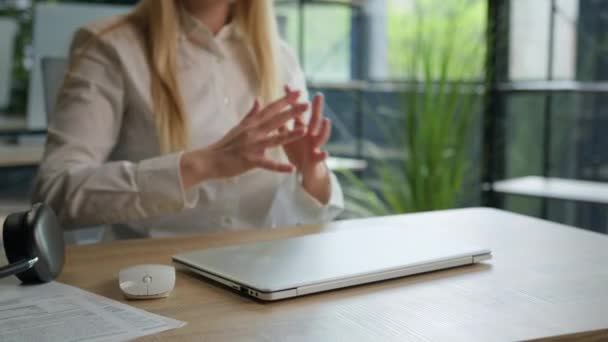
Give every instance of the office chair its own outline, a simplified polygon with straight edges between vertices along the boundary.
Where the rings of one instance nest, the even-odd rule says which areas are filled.
[[[58,57],[66,57],[74,34],[80,27],[99,19],[126,13],[132,7],[114,5],[71,2],[46,2],[36,1],[33,10],[32,47],[33,56],[33,65],[30,75],[28,98],[28,128],[42,129],[46,127],[45,102],[42,78],[42,58],[51,56]]]
[[[49,121],[55,106],[56,99],[67,70],[67,61],[65,58],[53,57],[44,57],[41,59],[42,75],[42,80],[44,92],[44,100],[47,122]]]
[[[17,32],[17,23],[14,18],[0,17],[0,32],[3,32],[0,36],[0,56],[0,108],[7,107],[10,103],[11,76],[12,72],[13,58],[15,35]]]

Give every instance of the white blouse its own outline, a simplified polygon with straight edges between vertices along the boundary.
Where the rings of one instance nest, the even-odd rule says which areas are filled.
[[[323,205],[305,191],[297,174],[283,174],[257,169],[230,179],[205,181],[195,188],[185,191],[180,180],[179,163],[182,153],[160,155],[154,117],[151,107],[149,70],[142,46],[142,35],[128,24],[102,35],[99,43],[89,44],[93,36],[113,20],[90,24],[77,32],[72,43],[71,56],[86,49],[83,59],[68,73],[49,125],[46,149],[34,192],[34,201],[45,201],[52,206],[67,229],[91,225],[112,224],[117,236],[164,236],[187,233],[274,227],[331,221],[343,209],[343,195],[335,175],[331,173],[331,197],[328,205]],[[178,79],[189,116],[193,148],[204,147],[217,141],[241,120],[251,107],[258,89],[253,66],[244,40],[232,25],[227,25],[215,37],[206,27],[190,16],[182,16],[182,35],[178,48]],[[294,55],[286,45],[281,43],[280,66],[284,83],[304,91],[303,100],[308,100],[304,76]],[[287,160],[281,148],[271,152],[275,159]]]

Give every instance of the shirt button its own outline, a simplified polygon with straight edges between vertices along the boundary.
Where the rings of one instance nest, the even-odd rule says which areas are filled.
[[[224,104],[227,105],[231,102],[230,101],[228,97],[224,97]]]
[[[221,219],[222,224],[228,226],[228,225],[232,225],[233,219],[229,217],[223,216]]]

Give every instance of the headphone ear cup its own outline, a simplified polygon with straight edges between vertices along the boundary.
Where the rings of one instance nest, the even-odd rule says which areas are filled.
[[[31,258],[32,256],[28,255],[29,251],[28,245],[30,244],[30,234],[27,226],[25,223],[25,218],[28,212],[22,212],[18,213],[10,214],[6,219],[3,226],[3,237],[5,253],[10,264],[26,258]]]
[[[59,275],[63,267],[65,258],[65,248],[63,238],[63,231],[52,209],[42,203],[34,204],[30,211],[13,214],[9,215],[4,224],[3,234],[4,238],[4,246],[7,258],[10,264],[37,259],[34,265],[24,271],[15,274],[24,283],[44,283],[52,280]]]

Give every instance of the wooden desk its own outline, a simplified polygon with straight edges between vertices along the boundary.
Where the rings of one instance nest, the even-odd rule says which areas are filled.
[[[397,226],[414,231],[422,237],[435,237],[438,241],[459,240],[493,249],[494,259],[489,263],[426,274],[272,303],[259,303],[202,280],[196,275],[178,272],[176,288],[169,299],[128,302],[134,306],[156,313],[188,322],[186,327],[161,334],[146,340],[265,341],[366,341],[454,340],[463,341],[521,340],[578,333],[560,339],[582,338],[608,341],[608,236],[491,209],[465,209],[461,210],[339,222],[326,225],[155,240],[125,241],[97,245],[69,247],[65,271],[59,280],[117,300],[124,301],[118,288],[116,276],[121,268],[139,263],[170,263],[170,255],[189,250],[259,240],[272,239],[350,229],[372,229],[379,226]]]
[[[37,166],[42,158],[44,151],[44,145],[10,145],[0,144],[0,167],[10,167],[33,166]],[[367,169],[367,162],[363,160],[348,158],[334,157],[330,157],[327,162],[329,168],[336,171],[344,170],[361,171]]]

